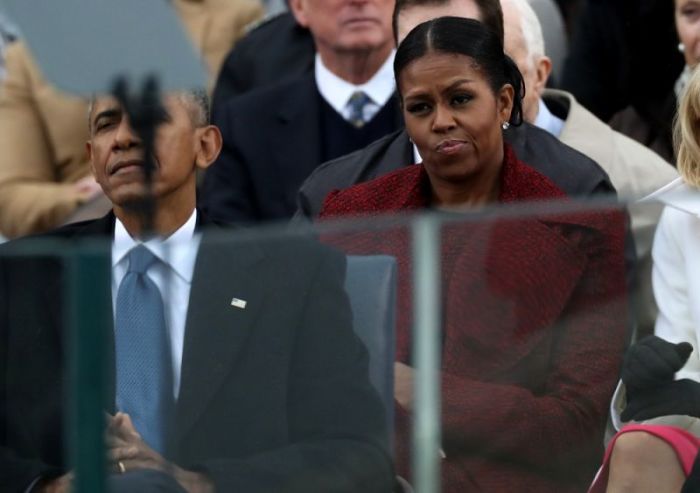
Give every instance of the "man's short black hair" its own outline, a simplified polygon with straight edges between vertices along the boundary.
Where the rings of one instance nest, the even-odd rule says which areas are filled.
[[[500,0],[473,0],[479,10],[481,18],[479,20],[497,34],[503,44],[504,38],[503,15]],[[396,0],[392,18],[392,23],[394,39],[398,46],[398,18],[400,13],[409,8],[427,5],[442,5],[449,4],[452,0]]]

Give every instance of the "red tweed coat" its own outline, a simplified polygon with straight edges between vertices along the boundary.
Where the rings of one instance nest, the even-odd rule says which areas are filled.
[[[549,492],[586,491],[602,455],[602,439],[609,401],[618,377],[627,329],[624,260],[624,216],[616,210],[519,217],[510,216],[444,226],[441,234],[443,307],[442,400],[443,451],[442,476],[444,492]],[[321,218],[345,215],[371,215],[427,208],[431,189],[424,168],[417,164],[342,191],[334,191],[326,198]],[[386,253],[397,257],[399,265],[399,298],[397,337],[397,360],[410,365],[411,294],[410,243],[407,230],[396,227],[389,231],[334,235],[325,239],[352,254]],[[565,195],[547,178],[517,159],[507,145],[501,175],[499,203],[565,199]],[[409,476],[410,415],[397,405],[397,468],[400,475]]]

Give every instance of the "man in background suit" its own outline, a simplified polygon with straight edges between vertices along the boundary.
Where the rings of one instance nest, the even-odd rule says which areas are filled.
[[[213,117],[216,121],[219,109],[228,101],[249,91],[314,73],[315,55],[316,51],[313,38],[309,30],[298,23],[291,12],[284,12],[266,19],[251,29],[225,58],[214,89],[212,104]]]
[[[313,73],[299,78],[248,92],[217,109],[217,124],[221,127],[224,138],[223,151],[217,162],[206,172],[202,188],[201,207],[213,219],[229,222],[252,222],[287,219],[294,213],[296,194],[301,183],[320,163],[359,149],[403,126],[395,96],[392,64],[394,47],[390,23],[393,0],[292,0],[289,5],[298,23],[312,32],[317,51]]]
[[[387,432],[381,403],[368,382],[366,350],[352,332],[349,304],[342,290],[343,259],[325,248],[298,238],[255,242],[208,242],[196,232],[208,222],[195,208],[195,169],[208,167],[219,152],[222,140],[218,128],[207,124],[205,97],[184,92],[166,97],[164,121],[158,129],[154,152],[152,235],[148,233],[143,207],[149,194],[144,184],[144,145],[131,128],[128,117],[114,97],[96,100],[90,112],[90,138],[87,147],[96,180],[112,203],[114,211],[102,219],[67,226],[45,237],[71,242],[93,237],[112,240],[112,296],[116,325],[106,355],[114,364],[106,439],[108,461],[116,491],[144,491],[164,485],[170,492],[245,491],[388,491],[392,480],[390,459],[383,443]],[[61,303],[65,268],[57,257],[0,257],[0,490],[5,491],[68,491],[73,480],[63,451],[62,408],[67,381],[63,347],[65,309]],[[136,355],[123,349],[148,345],[147,316],[158,302],[125,312],[121,295],[139,254],[153,262],[138,280],[163,300],[161,311],[168,343],[155,347],[167,362],[149,371],[144,359],[124,364]],[[167,413],[146,421],[141,402],[130,401],[125,373],[149,381],[155,376],[170,375],[171,383],[163,386]],[[22,252],[32,239],[5,244],[2,251]],[[124,340],[125,321],[130,315],[137,330],[131,339]]]

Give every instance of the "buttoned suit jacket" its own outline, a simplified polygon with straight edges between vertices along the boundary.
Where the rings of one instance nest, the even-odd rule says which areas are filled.
[[[224,141],[222,152],[217,160],[206,172],[199,197],[202,210],[213,220],[230,223],[284,220],[291,218],[296,209],[296,195],[303,182],[321,162],[322,147],[320,98],[313,73],[295,79],[249,92],[228,102],[217,114],[216,123],[222,131]],[[395,128],[401,127],[401,116],[398,111],[395,117]]]
[[[89,137],[86,121],[87,105],[83,99],[61,92],[46,80],[23,41],[18,41],[9,46],[6,52],[7,77],[0,88],[0,199],[0,232],[9,238],[48,230],[62,224],[81,204],[78,193],[73,188],[74,183],[90,174],[90,167],[85,150],[85,143]],[[262,6],[256,0],[174,0],[172,3],[193,43],[203,55],[213,81],[226,54],[245,31],[245,26],[262,15]],[[95,217],[103,215],[109,209],[102,209]]]
[[[585,491],[601,458],[603,430],[608,405],[619,371],[626,338],[626,300],[624,258],[624,215],[616,208],[593,212],[572,211],[548,213],[542,208],[525,215],[467,215],[464,221],[447,222],[440,230],[442,351],[441,382],[442,449],[447,457],[441,464],[444,491],[497,491],[566,492]],[[383,214],[414,213],[429,207],[430,187],[424,166],[411,166],[327,196],[320,219]],[[413,304],[411,243],[407,228],[394,227],[327,234],[325,240],[352,254],[387,254],[395,256],[398,264],[397,361],[411,365],[411,339]],[[507,205],[544,200],[565,200],[565,194],[543,175],[516,159],[511,150],[506,149],[497,202]],[[397,473],[407,476],[411,416],[397,404]]]
[[[167,458],[185,469],[204,470],[214,481],[218,491],[389,491],[392,480],[391,462],[384,446],[386,428],[383,408],[368,379],[366,350],[352,332],[349,305],[342,289],[344,262],[339,254],[299,238],[253,242],[208,242],[204,233],[193,275],[186,325],[180,388]],[[67,469],[61,405],[68,385],[66,371],[63,288],[67,276],[64,267],[54,258],[0,258],[0,470],[1,491],[23,491],[35,477],[60,474]],[[115,221],[111,215],[101,219],[69,226],[41,238],[75,242],[96,236],[110,241]],[[245,309],[230,306],[233,297],[247,301]],[[113,357],[113,337],[110,329],[106,357]],[[108,298],[110,286],[96,286]],[[19,240],[19,249],[28,246],[28,240]],[[114,395],[113,378],[108,395]]]

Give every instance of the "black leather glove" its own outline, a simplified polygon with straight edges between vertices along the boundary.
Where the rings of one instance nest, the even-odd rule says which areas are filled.
[[[693,350],[692,345],[686,342],[676,344],[666,341],[655,335],[651,335],[644,338],[629,348],[624,359],[621,377],[626,386],[628,395],[639,389],[644,389],[673,381],[675,373],[683,367]]]
[[[650,419],[661,416],[676,415],[686,415],[700,418],[700,383],[689,379],[684,379],[676,381],[671,381],[657,386],[640,389],[636,389],[631,393],[627,392],[627,405],[621,415],[623,422],[632,420],[639,421]]]

